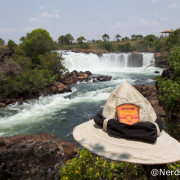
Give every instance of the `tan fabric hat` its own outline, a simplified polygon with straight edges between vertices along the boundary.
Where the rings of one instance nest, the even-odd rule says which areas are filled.
[[[156,142],[152,144],[143,142],[125,139],[112,135],[110,135],[104,131],[95,124],[94,120],[90,120],[74,128],[73,133],[75,140],[79,142],[83,146],[92,152],[98,155],[109,159],[128,162],[134,163],[145,164],[164,164],[179,161],[180,159],[180,143],[176,140],[170,136],[164,131],[158,133],[158,126],[157,129],[158,137]],[[113,91],[105,105],[103,112],[104,117],[108,119],[112,118],[117,120],[116,113],[116,107],[122,104],[130,103],[136,105],[140,107],[139,116],[139,121],[148,121],[156,124],[155,121],[157,117],[151,105],[134,87],[127,83],[123,83]]]

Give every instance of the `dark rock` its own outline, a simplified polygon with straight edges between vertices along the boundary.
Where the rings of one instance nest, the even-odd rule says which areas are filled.
[[[128,63],[128,67],[142,67],[143,65],[143,55],[141,53],[137,52],[132,52],[130,57],[129,55]]]
[[[0,137],[0,179],[16,179],[20,180],[29,179],[58,179],[59,174],[59,170],[63,163],[63,159],[64,155],[63,149],[58,138],[53,135],[47,134],[42,134],[38,135],[23,135],[8,137]]]
[[[153,72],[157,74],[161,72],[158,71]]]
[[[57,88],[57,93],[71,92],[69,91],[71,91],[70,88],[69,88],[65,85],[59,82],[57,82],[53,85]]]
[[[165,52],[162,52],[164,53],[155,53],[154,55],[155,61],[155,65],[156,67],[167,68],[169,67],[169,63],[167,59],[167,54],[169,53]]]
[[[61,140],[60,139],[60,143],[64,150],[64,161],[66,161],[70,159],[73,159],[75,156],[76,158],[77,152],[79,149],[79,147],[75,144],[73,142],[69,142]]]
[[[0,108],[5,107],[7,105],[4,103],[0,102]]]
[[[159,101],[157,97],[157,90],[155,86],[151,85],[135,85],[137,86],[133,86],[151,103],[151,104],[154,109],[157,115],[158,114],[160,117],[165,118],[166,116],[166,114],[163,108],[159,103]]]
[[[163,70],[162,75],[162,77],[165,77],[169,79],[172,79],[173,75],[173,69],[172,68],[168,68],[168,69]]]
[[[112,78],[112,76],[98,76],[97,79],[97,81],[110,81]]]
[[[78,82],[78,81],[80,82],[84,81],[88,81],[88,77],[92,74],[90,71],[83,72],[79,71],[81,72],[77,72],[75,69],[73,72],[67,73],[63,75],[60,76],[58,80],[59,81],[66,85],[74,84]]]

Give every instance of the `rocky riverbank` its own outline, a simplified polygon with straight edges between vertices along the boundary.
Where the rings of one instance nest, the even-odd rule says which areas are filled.
[[[10,104],[17,103],[21,104],[26,101],[32,99],[37,98],[41,96],[45,96],[55,94],[69,92],[71,92],[71,86],[79,82],[79,83],[83,81],[87,82],[90,81],[94,82],[103,81],[110,81],[112,77],[110,76],[102,76],[104,75],[98,76],[93,76],[91,72],[87,71],[86,72],[82,72],[72,71],[74,72],[69,72],[64,74],[64,75],[59,76],[57,82],[49,86],[42,89],[38,89],[37,91],[30,93],[25,93],[16,95],[6,96],[0,94],[0,107],[5,107]]]

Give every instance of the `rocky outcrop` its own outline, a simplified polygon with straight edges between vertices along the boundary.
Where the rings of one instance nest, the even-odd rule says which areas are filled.
[[[60,139],[60,143],[64,150],[64,162],[66,162],[66,161],[74,158],[75,156],[76,158],[77,153],[79,149],[79,148],[76,144],[72,142],[69,142],[61,140]]]
[[[5,57],[12,57],[13,51],[12,51],[6,46],[1,46],[0,49],[0,62],[2,62],[3,61]]]
[[[166,118],[166,114],[163,108],[159,103],[159,101],[157,97],[157,90],[155,86],[151,85],[135,85],[137,86],[133,86],[151,103],[151,104],[154,109],[157,115],[158,114],[161,118],[163,120],[167,119]]]
[[[60,167],[64,164],[65,160],[67,160],[76,157],[76,151],[74,150],[79,148],[74,144],[75,143],[62,141],[53,135],[44,133],[37,135],[21,135],[9,137],[0,137],[0,179],[16,179],[20,180],[29,179],[58,179]]]
[[[25,135],[9,137],[1,137],[0,140],[0,179],[17,179],[21,180],[28,179],[58,179],[60,167],[63,165],[63,160],[64,154],[63,149],[58,140],[55,136],[46,134],[42,134],[38,135]]]
[[[87,81],[85,82],[92,80],[93,82],[104,81],[110,81],[112,78],[112,76],[102,76],[104,75],[97,76],[93,76],[91,72],[89,71],[83,72],[79,71],[81,72],[77,72],[75,69],[73,72],[67,73],[63,75],[60,76],[58,80],[59,81],[66,85],[70,85],[75,84],[78,82]]]
[[[75,69],[74,71],[69,73],[69,72],[65,74],[60,76],[58,80],[59,81],[66,85],[72,84],[76,84],[77,82],[88,81],[88,79],[89,75],[93,74],[89,71],[83,72],[79,71],[81,72],[77,72]]]
[[[110,81],[112,78],[112,76],[91,76],[90,79],[91,80],[94,82],[99,82],[100,81],[101,82],[106,81]]]
[[[155,53],[154,55],[155,61],[155,65],[156,67],[167,68],[169,67],[169,63],[167,59],[167,54],[169,53],[165,52],[162,52],[164,53]]]
[[[57,82],[55,83],[50,86],[46,87],[42,89],[38,89],[37,91],[30,93],[23,93],[18,95],[4,96],[0,94],[0,107],[4,107],[9,104],[11,104],[17,102],[21,104],[22,103],[25,101],[32,99],[39,98],[37,97],[44,96],[54,94],[60,93],[71,92],[71,89],[67,86],[61,83],[61,82]]]
[[[131,53],[132,57],[132,61],[128,61],[129,63],[128,62],[128,67],[142,67],[143,65],[143,55],[141,53],[137,52],[133,52]]]
[[[78,82],[87,81],[85,82],[92,80],[92,82],[105,81],[110,81],[112,77],[110,76],[92,76],[92,74],[90,71],[82,72],[80,72],[74,71],[69,73],[69,72],[64,74],[64,75],[59,76],[58,81],[53,84],[49,86],[42,89],[39,89],[31,93],[22,93],[17,95],[5,96],[0,94],[0,108],[3,107],[4,107],[9,104],[11,104],[17,102],[21,104],[23,102],[32,99],[38,98],[39,96],[43,96],[60,93],[71,92],[71,88],[67,85],[72,85],[77,83]]]

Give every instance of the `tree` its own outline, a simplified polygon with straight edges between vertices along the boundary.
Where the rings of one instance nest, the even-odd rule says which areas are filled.
[[[25,37],[21,38],[22,44],[21,42],[20,46],[25,52],[26,56],[27,56],[31,57],[33,62],[35,63],[39,63],[38,56],[46,53],[51,51],[55,49],[55,44],[52,38],[46,30],[39,28],[41,29],[36,29],[31,32],[32,33],[27,33]]]
[[[65,36],[63,35],[58,38],[58,40],[59,44],[64,45],[71,45],[73,40],[74,40],[73,36],[70,34],[66,34]]]
[[[132,40],[136,40],[136,35],[134,34],[130,36],[132,37],[131,38]]]
[[[1,38],[0,39],[0,46],[5,45],[5,41]]]
[[[109,37],[110,38],[108,34],[103,34],[102,37],[103,41],[109,41]]]
[[[62,35],[58,38],[58,43],[61,45],[65,45],[65,37],[66,36]]]
[[[66,34],[65,39],[66,37],[66,43],[67,45],[71,45],[73,40],[74,40],[73,36],[70,34]]]
[[[143,42],[143,44],[147,47],[152,47],[153,44],[156,39],[156,36],[152,34],[145,36]]]
[[[118,34],[115,36],[115,39],[118,41],[116,42],[120,41],[121,36]]]
[[[143,40],[143,35],[136,35],[135,38],[137,40]]]
[[[10,50],[14,51],[17,47],[17,45],[13,40],[9,40],[7,44],[7,46],[8,46]]]
[[[87,40],[82,36],[81,36],[79,37],[78,37],[76,41],[79,43],[77,44],[83,44],[83,41]]]
[[[128,41],[129,39],[127,36],[123,38],[122,37],[122,41]]]

